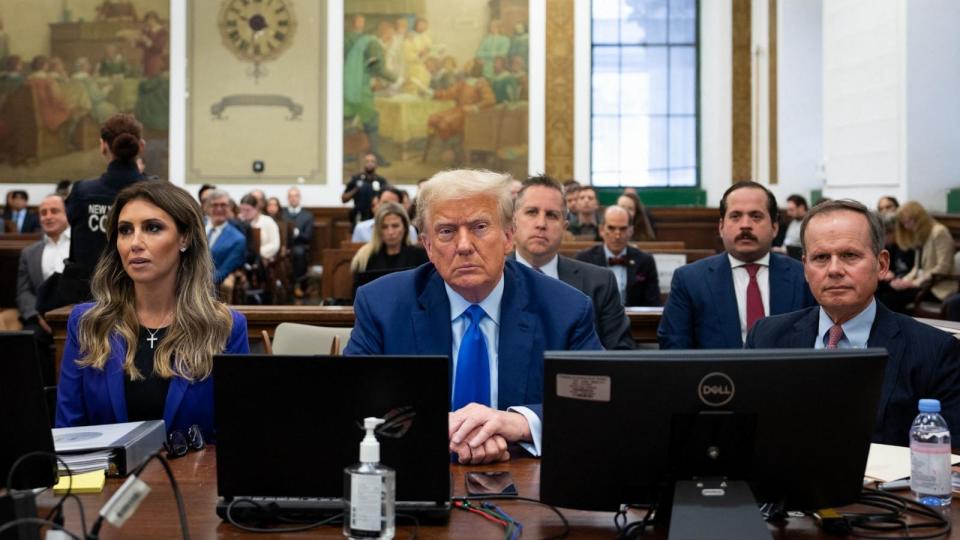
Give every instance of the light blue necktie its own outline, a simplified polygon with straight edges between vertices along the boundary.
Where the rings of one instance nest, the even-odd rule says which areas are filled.
[[[469,326],[460,343],[456,369],[456,375],[453,396],[453,410],[457,410],[472,402],[490,406],[490,375],[488,354],[483,334],[480,327],[480,321],[487,315],[479,305],[471,305],[465,312],[469,320]]]

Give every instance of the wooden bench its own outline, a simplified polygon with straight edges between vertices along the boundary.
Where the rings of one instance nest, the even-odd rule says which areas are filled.
[[[341,327],[351,327],[355,324],[353,306],[246,306],[230,306],[247,317],[248,334],[251,350],[258,351],[263,347],[262,331],[266,331],[272,339],[276,326],[283,322],[290,322],[320,326]],[[632,337],[639,343],[656,343],[656,331],[662,312],[662,308],[626,308],[627,315],[630,320]],[[48,312],[46,318],[53,330],[56,349],[56,366],[58,376],[66,338],[66,323],[72,307],[65,307]]]

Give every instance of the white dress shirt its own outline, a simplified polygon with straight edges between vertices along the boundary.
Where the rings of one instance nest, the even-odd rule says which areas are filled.
[[[43,279],[45,280],[55,273],[62,273],[64,266],[64,259],[69,258],[70,252],[70,228],[68,227],[60,234],[59,238],[55,241],[50,237],[45,234],[43,238],[44,245],[41,260],[41,264]]]
[[[552,259],[544,265],[539,268],[544,274],[555,279],[559,279],[558,270],[558,255],[554,255]],[[522,257],[518,250],[515,254],[516,261],[530,268],[535,268],[532,264]]]
[[[502,275],[500,280],[492,292],[478,304],[486,314],[479,323],[487,348],[490,377],[490,407],[498,410],[498,364],[499,336],[501,305],[504,289],[504,280]],[[452,337],[452,388],[456,388],[456,375],[460,344],[469,326],[469,317],[464,314],[472,304],[444,283],[450,305]],[[536,456],[540,454],[542,434],[542,425],[539,417],[526,407],[511,407],[507,410],[521,414],[527,419],[533,443],[520,443],[527,451]]]
[[[265,259],[271,259],[275,257],[279,251],[281,245],[279,228],[276,222],[270,217],[259,213],[256,218],[250,222],[251,227],[260,230],[260,256]]]
[[[802,223],[802,220],[798,220],[791,220],[787,227],[783,242],[783,246],[801,246],[801,239],[800,235]]]
[[[206,228],[206,232],[208,239],[208,247],[212,248],[222,233],[225,226],[227,222],[221,224],[216,226],[212,226],[208,221]]]
[[[862,349],[867,348],[870,334],[877,312],[876,300],[872,299],[870,304],[857,315],[841,325],[843,335],[837,344],[837,349]],[[829,339],[829,330],[835,324],[821,307],[819,311],[818,328],[818,336],[814,344],[815,349],[825,349]]]
[[[748,263],[738,260],[728,253],[729,260],[731,265],[739,315],[742,340],[745,344],[747,333],[747,317],[746,294],[750,278],[748,272],[743,266]],[[763,304],[765,317],[770,315],[769,292],[769,266],[770,254],[768,253],[754,262],[760,265],[756,275]]]
[[[616,280],[618,286],[621,304],[625,305],[627,292],[626,290],[627,282],[627,270],[626,266],[618,265],[608,266],[610,270],[614,273]],[[604,243],[603,248],[605,256],[608,259],[616,257],[626,257],[627,249],[625,248],[618,254],[613,254]]]

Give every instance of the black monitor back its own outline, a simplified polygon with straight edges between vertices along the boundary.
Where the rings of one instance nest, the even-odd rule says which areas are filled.
[[[21,456],[34,451],[44,451],[52,453],[54,449],[47,408],[44,397],[41,373],[32,332],[12,332],[2,331],[0,337],[0,426],[0,488],[5,487],[11,466]],[[56,461],[47,457],[36,457],[26,460],[17,467],[11,486],[20,489],[51,486],[56,482]]]
[[[604,352],[600,353],[548,352],[545,358],[545,385],[540,498],[553,505],[598,510],[616,510],[620,504],[670,503],[674,480],[716,476],[748,481],[758,502],[784,502],[789,508],[812,509],[851,503],[858,497],[876,418],[887,353],[882,349],[823,351],[794,349],[790,350],[713,350]]]
[[[359,444],[363,437],[362,419],[369,416],[383,417],[393,411],[393,426],[378,429],[382,462],[396,470],[396,501],[432,501],[447,505],[450,497],[449,452],[448,448],[449,364],[447,357],[359,357],[224,355],[214,357],[215,411],[217,430],[217,479],[219,496],[308,497],[337,498],[343,495],[343,468],[359,462]]]

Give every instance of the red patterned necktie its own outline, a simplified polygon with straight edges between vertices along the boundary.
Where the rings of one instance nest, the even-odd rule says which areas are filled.
[[[765,312],[758,282],[756,278],[757,273],[761,266],[756,263],[748,263],[743,266],[749,274],[749,281],[746,293],[747,307],[746,311],[747,317],[747,329],[750,330],[758,320],[765,316]]]
[[[841,325],[835,324],[829,329],[828,336],[828,340],[826,348],[830,349],[834,349],[838,348],[838,344],[840,340],[845,336]]]
[[[624,266],[628,266],[628,260],[626,256],[621,256],[617,257],[609,257],[607,261],[609,266],[618,266],[616,265]]]

